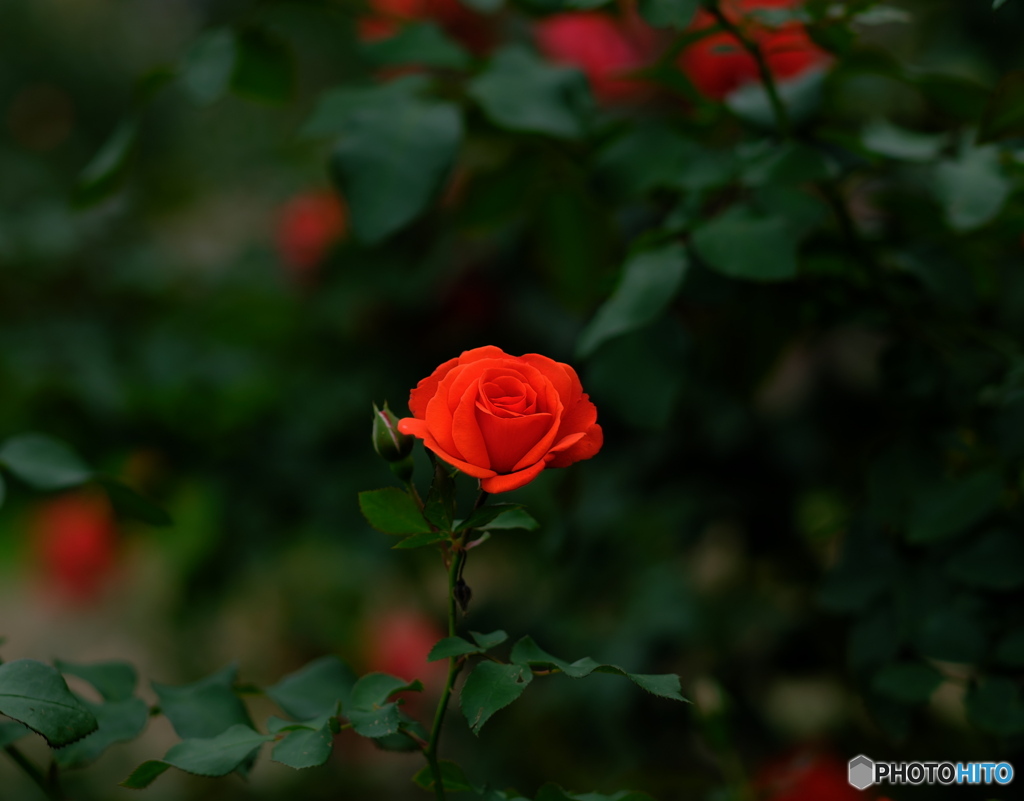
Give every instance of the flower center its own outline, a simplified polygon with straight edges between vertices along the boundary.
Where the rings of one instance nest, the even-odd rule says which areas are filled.
[[[531,385],[517,376],[505,375],[494,377],[481,383],[480,390],[480,398],[477,404],[481,411],[489,412],[499,417],[517,417],[537,413],[537,393]]]

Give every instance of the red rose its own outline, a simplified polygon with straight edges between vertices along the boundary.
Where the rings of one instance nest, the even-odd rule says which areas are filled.
[[[103,496],[86,492],[79,492],[61,496],[46,503],[37,513],[32,530],[34,549],[47,579],[60,595],[74,602],[87,602],[95,599],[114,566],[117,534],[114,520],[109,504]]]
[[[822,65],[828,61],[828,55],[812,42],[803,26],[796,22],[788,23],[776,28],[769,28],[748,13],[755,9],[792,8],[802,5],[802,0],[726,0],[722,6],[724,11],[762,50],[773,77],[783,80],[796,77],[813,67]],[[734,36],[724,32],[708,35],[681,53],[678,63],[699,91],[707,97],[719,100],[745,84],[760,81],[756,62]],[[715,20],[708,12],[700,10],[693,20],[692,29],[699,30],[715,25]]]
[[[397,609],[371,619],[366,636],[366,659],[368,672],[378,671],[396,676],[410,682],[417,679],[422,681],[427,692],[436,693],[443,688],[448,668],[447,660],[428,662],[428,655],[435,644],[446,635],[431,619],[413,610]]]
[[[388,38],[396,34],[403,25],[419,20],[435,22],[451,36],[476,52],[483,52],[490,46],[493,37],[487,20],[480,14],[467,7],[459,0],[369,0],[370,15],[360,19],[358,27],[360,39],[368,42]]]
[[[301,194],[291,199],[281,210],[276,233],[277,249],[285,263],[299,280],[307,280],[333,245],[345,236],[347,229],[347,218],[345,210],[337,196],[329,192]]]
[[[491,493],[509,492],[530,482],[546,467],[562,467],[596,455],[604,441],[595,406],[583,391],[575,371],[569,366],[537,354],[512,357],[493,345],[466,351],[461,356],[444,363],[411,392],[409,404],[413,417],[399,420],[399,432],[421,438],[426,446],[447,463],[480,480],[482,490]]]
[[[760,771],[754,785],[759,792],[757,797],[766,801],[853,801],[870,801],[876,796],[871,792],[864,793],[849,785],[847,765],[832,755],[803,751],[772,763]]]
[[[657,54],[656,34],[639,20],[621,20],[600,12],[568,12],[547,17],[536,24],[534,31],[538,47],[546,57],[555,62],[577,67],[587,76],[595,96],[603,102],[612,103],[642,99],[650,93],[650,87],[641,80],[624,76],[649,64]]]

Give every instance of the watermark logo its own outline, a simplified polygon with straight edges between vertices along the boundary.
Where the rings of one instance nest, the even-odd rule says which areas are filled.
[[[963,763],[941,762],[877,762],[863,755],[858,755],[848,762],[848,783],[858,790],[863,790],[875,784],[940,784],[944,785],[961,784],[973,785],[990,784],[1007,785],[1014,778],[1014,769],[1009,762],[977,762]]]

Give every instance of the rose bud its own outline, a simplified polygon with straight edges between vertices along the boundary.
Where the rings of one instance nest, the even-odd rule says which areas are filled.
[[[373,446],[378,455],[389,462],[399,462],[407,458],[411,453],[415,441],[413,437],[400,433],[398,429],[398,419],[391,411],[385,401],[383,410],[373,404],[374,414],[373,419],[372,438]]]
[[[480,480],[481,490],[490,493],[508,492],[531,482],[547,467],[563,467],[596,455],[603,443],[602,429],[597,423],[597,412],[572,367],[535,353],[512,357],[493,345],[470,350],[438,367],[411,392],[409,406],[413,416],[399,420],[398,431],[422,439],[426,447],[446,463]]]
[[[800,7],[802,0],[727,0],[721,4],[723,12],[761,49],[770,72],[775,79],[784,80],[796,78],[811,68],[827,64],[829,55],[814,44],[801,24],[796,21],[770,28],[749,12],[761,9],[784,9]],[[735,37],[726,32],[718,32],[704,37],[687,48],[679,57],[678,64],[701,94],[719,101],[741,86],[761,80],[757,62]],[[694,18],[690,30],[699,31],[717,24],[711,14],[701,9]]]

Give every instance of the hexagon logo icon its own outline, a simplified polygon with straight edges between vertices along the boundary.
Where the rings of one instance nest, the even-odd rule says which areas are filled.
[[[859,790],[863,790],[871,786],[874,782],[874,762],[862,754],[850,760],[848,767],[848,781],[850,785]]]

